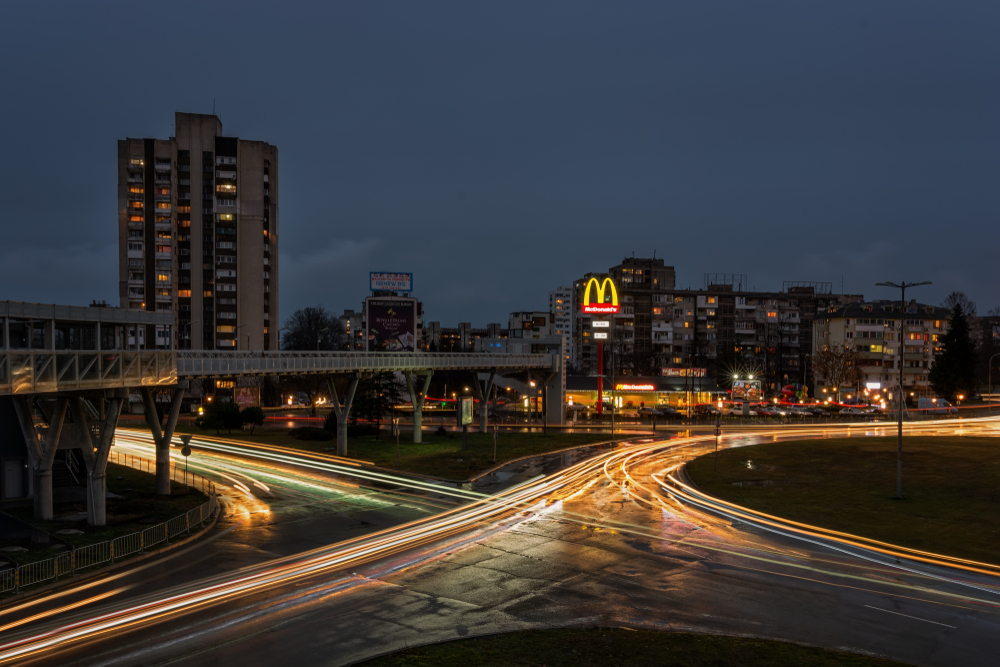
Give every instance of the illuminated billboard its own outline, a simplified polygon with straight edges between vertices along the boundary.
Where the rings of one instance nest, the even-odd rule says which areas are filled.
[[[582,312],[589,314],[614,314],[619,312],[619,303],[616,288],[610,277],[605,277],[601,281],[592,277],[587,282],[582,303]],[[594,292],[595,300],[591,300],[592,288]],[[607,297],[610,297],[610,302],[605,302]]]
[[[458,399],[457,413],[459,426],[467,426],[473,423],[473,407],[474,403],[472,397],[462,397]]]
[[[732,388],[732,398],[750,401],[757,401],[762,399],[761,384],[760,380],[734,380]]]
[[[372,291],[412,292],[413,273],[370,272],[370,290]]]
[[[656,387],[652,384],[648,383],[615,383],[615,391],[626,392],[652,392],[656,391]]]
[[[388,298],[370,297],[365,301],[366,343],[366,351],[384,351],[411,352],[416,350],[417,332],[417,300],[410,298]]]

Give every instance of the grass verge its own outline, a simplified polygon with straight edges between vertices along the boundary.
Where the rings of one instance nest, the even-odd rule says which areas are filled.
[[[462,433],[450,433],[442,436],[432,431],[424,431],[422,435],[423,442],[419,444],[412,443],[412,431],[401,431],[399,442],[399,457],[397,462],[396,438],[384,431],[378,440],[373,436],[348,437],[348,456],[383,467],[456,480],[467,479],[495,465],[493,455],[493,434],[469,433],[469,450],[462,451]],[[496,451],[498,463],[528,456],[542,454],[566,448],[610,440],[609,434],[524,433],[502,432],[498,434]],[[287,427],[260,427],[251,435],[244,431],[221,432],[221,437],[281,446],[314,452],[336,452],[336,441],[302,441],[291,436]],[[177,432],[212,437],[216,432],[178,426]]]
[[[583,667],[615,665],[670,667],[705,667],[723,665],[739,665],[743,667],[886,667],[903,665],[899,662],[775,641],[686,633],[673,633],[615,628],[532,630],[444,643],[406,650],[362,663],[366,667],[423,667],[512,666]]]
[[[156,495],[155,475],[108,462],[106,476],[108,490],[121,498],[107,498],[107,526],[88,526],[85,518],[86,502],[80,486],[82,499],[56,503],[54,507],[55,521],[35,520],[31,506],[7,510],[9,514],[53,535],[76,548],[109,540],[119,536],[135,533],[183,514],[207,501],[208,497],[199,491],[175,482],[171,486],[171,496],[165,497]],[[29,551],[11,555],[19,562],[27,562],[54,556],[50,545],[29,545]],[[78,529],[82,534],[57,534],[57,530]],[[72,519],[73,515],[85,517]]]
[[[710,454],[688,463],[688,474],[703,491],[731,502],[788,519],[918,549],[1000,565],[1000,536],[995,520],[997,503],[1000,499],[1000,441],[992,437],[905,437],[903,463],[903,501],[893,499],[896,488],[896,437],[881,437],[832,439],[771,443],[720,451],[717,472]]]

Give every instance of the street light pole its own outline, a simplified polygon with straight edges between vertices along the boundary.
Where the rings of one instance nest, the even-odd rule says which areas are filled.
[[[905,397],[903,389],[903,381],[904,377],[903,368],[904,364],[903,343],[903,338],[905,299],[905,288],[933,284],[929,281],[908,283],[904,282],[898,284],[887,282],[876,283],[876,286],[883,286],[901,289],[901,294],[899,326],[899,345],[900,349],[899,358],[899,381],[898,392],[899,400],[897,446],[897,490],[895,498],[900,500],[904,499],[902,492],[902,471],[903,413]]]
[[[995,357],[1000,356],[1000,353],[996,353],[989,358],[988,365],[988,380],[990,395],[990,402],[992,402],[992,397],[993,391],[991,375],[992,373],[992,361]]]

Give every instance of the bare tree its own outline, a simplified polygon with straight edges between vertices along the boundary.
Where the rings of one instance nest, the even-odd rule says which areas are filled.
[[[942,303],[942,306],[952,311],[956,305],[962,305],[962,311],[969,320],[977,318],[977,306],[975,302],[969,299],[965,293],[960,291],[952,291]]]
[[[287,331],[283,340],[283,349],[297,351],[321,351],[341,350],[345,344],[344,327],[338,318],[328,312],[321,306],[299,309],[285,321],[284,326]]]
[[[815,352],[812,357],[814,376],[823,380],[826,385],[837,388],[839,402],[840,390],[842,386],[855,386],[860,378],[860,356],[855,348],[848,345],[831,347]]]

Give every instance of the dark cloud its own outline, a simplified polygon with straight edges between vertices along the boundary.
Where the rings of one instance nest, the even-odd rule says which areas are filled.
[[[0,110],[5,152],[0,164],[1,298],[80,303],[117,297],[115,153],[119,137],[169,136],[174,110],[210,112],[214,98],[227,133],[277,144],[281,162],[281,303],[283,314],[317,301],[336,311],[360,304],[369,270],[411,271],[430,320],[504,321],[509,310],[543,307],[547,291],[590,270],[604,270],[630,253],[663,257],[677,268],[680,285],[701,286],[703,272],[747,272],[758,289],[779,289],[782,280],[828,280],[852,292],[888,297],[872,285],[879,280],[934,280],[920,296],[938,302],[951,290],[965,290],[985,310],[1000,301],[993,294],[998,182],[998,4],[917,2],[461,3],[37,3],[5,6],[0,51]]]

